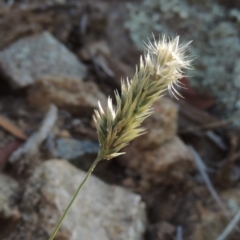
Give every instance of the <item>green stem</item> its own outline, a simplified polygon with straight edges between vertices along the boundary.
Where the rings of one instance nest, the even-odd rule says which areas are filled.
[[[64,219],[68,213],[71,207],[78,195],[80,191],[90,176],[92,172],[96,166],[98,162],[102,159],[102,154],[100,153],[99,152],[98,156],[92,164],[87,173],[84,179],[79,186],[74,195],[72,199],[68,205],[65,211],[60,219],[57,224],[54,230],[48,240],[53,240],[61,225]]]

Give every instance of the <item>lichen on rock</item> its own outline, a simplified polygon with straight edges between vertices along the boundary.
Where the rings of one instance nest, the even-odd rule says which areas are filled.
[[[194,66],[195,70],[186,74],[194,77],[190,78],[190,84],[206,95],[212,96],[216,98],[218,108],[224,109],[225,117],[234,115],[238,116],[240,112],[240,102],[239,98],[240,94],[239,62],[240,50],[240,35],[239,31],[240,23],[240,11],[233,8],[227,9],[216,0],[212,1],[188,0],[144,0],[136,5],[128,4],[129,14],[129,18],[125,25],[128,30],[133,41],[138,48],[142,48],[144,39],[151,35],[151,31],[155,34],[166,34],[173,37],[177,34],[181,35],[183,39],[193,39],[193,44],[191,44],[191,53],[198,58],[194,62]]]

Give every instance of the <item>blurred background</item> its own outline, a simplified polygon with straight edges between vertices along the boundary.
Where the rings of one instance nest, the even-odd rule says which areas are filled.
[[[172,38],[180,35],[181,44],[192,41],[188,54],[193,58],[193,69],[186,72],[186,77],[180,80],[185,87],[179,90],[184,97],[178,100],[167,93],[154,104],[154,113],[142,124],[148,132],[135,140],[124,150],[126,154],[110,161],[101,161],[70,211],[55,239],[60,240],[211,240],[240,240],[240,234],[240,156],[239,126],[240,122],[240,0],[144,0],[138,1],[80,0],[0,0],[0,240],[44,240],[48,238],[89,167],[97,155],[99,144],[92,118],[93,112],[98,106],[98,100],[106,107],[108,95],[114,98],[114,89],[121,89],[121,79],[131,78],[134,74],[140,55],[144,54],[144,42],[166,35]],[[229,232],[223,232],[228,225]],[[235,216],[236,222],[230,222]]]

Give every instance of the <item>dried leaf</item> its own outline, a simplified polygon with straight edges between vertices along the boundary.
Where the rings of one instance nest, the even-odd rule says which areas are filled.
[[[181,78],[181,82],[184,86],[183,90],[182,88],[181,91],[182,95],[184,96],[184,100],[193,106],[200,109],[205,110],[211,108],[213,105],[214,107],[215,102],[214,98],[207,96],[199,94],[198,92],[191,87],[189,83],[187,78],[183,78],[182,80]]]
[[[11,122],[11,121],[4,117],[0,115],[0,126],[5,130],[9,132],[15,136],[16,137],[22,140],[26,140],[27,138],[27,137],[22,130]]]

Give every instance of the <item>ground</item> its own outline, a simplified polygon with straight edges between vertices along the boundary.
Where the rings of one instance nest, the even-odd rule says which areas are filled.
[[[49,159],[55,158],[68,160],[78,168],[87,171],[97,154],[98,144],[96,132],[92,119],[93,109],[97,107],[97,100],[105,101],[108,95],[113,97],[114,89],[120,89],[122,79],[133,76],[141,54],[132,41],[124,23],[128,18],[127,1],[53,1],[0,1],[0,82],[0,164],[1,174],[10,178],[9,189],[14,189],[14,198],[0,198],[0,239],[7,239],[16,228],[24,215],[24,209],[21,208],[26,185],[36,168]],[[185,78],[181,80],[188,88],[181,90],[186,99],[175,100],[168,95],[154,105],[155,112],[144,124],[149,133],[135,140],[125,149],[126,155],[107,161],[101,161],[93,173],[108,184],[120,186],[140,195],[146,206],[148,224],[143,239],[148,240],[166,240],[179,239],[194,240],[217,239],[239,210],[240,203],[239,198],[240,161],[239,146],[239,126],[233,123],[233,119],[219,119],[221,114],[213,115],[216,105],[215,96],[206,97],[198,93],[197,89],[192,89],[189,84],[189,79]],[[16,150],[24,146],[30,139],[36,145],[28,151],[14,157]],[[239,230],[233,227],[231,233],[226,239],[239,240]],[[229,1],[226,8],[239,8],[237,1]],[[49,131],[44,129],[43,120],[51,121]],[[51,107],[51,102],[57,106],[57,115]],[[36,50],[36,40],[41,47]],[[27,78],[28,84],[23,83],[23,78]],[[34,133],[39,139],[34,141]],[[45,39],[47,31],[50,37]],[[23,74],[19,77],[19,68]],[[23,45],[30,50],[23,50]],[[41,136],[40,131],[47,131]],[[56,55],[63,50],[64,54]],[[5,209],[4,204],[11,207]],[[132,4],[138,4],[135,0]],[[9,196],[3,192],[3,196]]]

